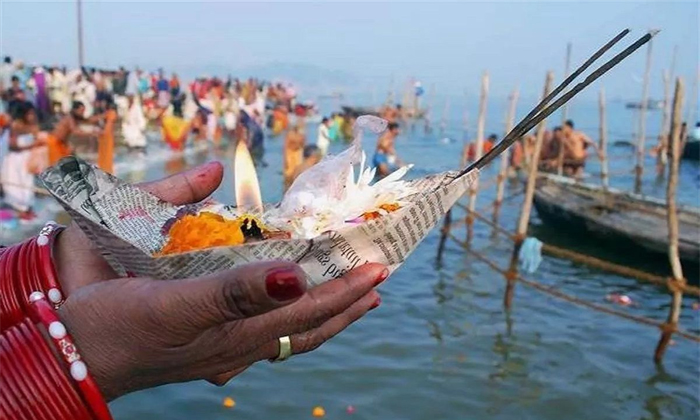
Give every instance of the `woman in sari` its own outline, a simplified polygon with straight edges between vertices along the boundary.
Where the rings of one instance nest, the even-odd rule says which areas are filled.
[[[34,175],[29,169],[32,149],[44,145],[38,138],[39,128],[37,116],[34,106],[28,102],[23,102],[16,107],[17,117],[13,122],[10,129],[9,144],[9,150],[2,163],[2,177],[5,203],[17,211],[21,223],[29,223],[37,217],[32,210],[35,198],[34,189]]]

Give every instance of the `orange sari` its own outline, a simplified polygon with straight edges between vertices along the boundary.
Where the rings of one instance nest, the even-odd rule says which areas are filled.
[[[115,110],[109,109],[105,115],[105,125],[103,135],[102,135],[98,144],[98,156],[97,165],[104,171],[113,174],[114,172],[114,122],[116,121],[117,115]]]
[[[55,165],[61,158],[71,155],[71,150],[69,146],[65,143],[61,141],[56,137],[53,134],[49,133],[46,138],[46,140],[49,152],[49,165]]]

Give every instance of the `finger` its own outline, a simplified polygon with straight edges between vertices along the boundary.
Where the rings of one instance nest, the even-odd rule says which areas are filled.
[[[243,328],[256,332],[254,337],[260,344],[278,337],[306,331],[319,326],[344,311],[388,277],[388,271],[384,265],[375,263],[368,263],[349,272],[340,278],[329,281],[311,289],[296,302],[292,304],[258,317],[245,320],[245,326],[229,324],[223,327],[224,331],[231,328],[239,331]],[[230,330],[228,336],[234,339],[237,331]]]
[[[217,189],[221,182],[223,177],[223,166],[218,162],[211,162],[183,172],[173,175],[160,180],[139,184],[139,188],[147,191],[164,201],[177,205],[194,203],[202,200],[209,196]]]
[[[358,320],[369,311],[378,307],[381,302],[380,294],[375,291],[371,291],[344,311],[328,320],[320,326],[308,331],[292,335],[290,338],[292,349],[292,354],[296,355],[312,351],[341,332],[351,324]],[[263,360],[273,360],[278,357],[280,350],[279,340],[275,339],[268,342],[251,355],[252,362]]]
[[[240,367],[224,373],[216,375],[209,379],[206,380],[214,385],[219,386],[223,386],[234,377],[238,375],[247,369],[251,365],[246,365],[241,367]]]
[[[166,283],[162,286],[164,290],[160,300],[168,307],[163,308],[164,313],[180,313],[184,310],[192,311],[187,315],[190,323],[200,331],[229,322],[256,316],[292,303],[304,295],[306,291],[306,274],[296,263],[277,261],[268,261],[244,265],[238,268],[214,274],[209,276]]]

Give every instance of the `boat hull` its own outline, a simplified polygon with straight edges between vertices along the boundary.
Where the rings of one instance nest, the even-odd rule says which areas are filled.
[[[640,251],[651,253],[663,258],[668,254],[668,236],[665,204],[661,201],[614,190],[605,192],[599,187],[583,184],[577,184],[558,176],[545,176],[540,182],[534,196],[534,204],[539,216],[544,223],[553,225],[579,237],[591,239],[609,248],[611,247],[630,254]],[[679,253],[684,265],[689,264],[696,268],[700,262],[700,209],[681,207],[679,211]]]

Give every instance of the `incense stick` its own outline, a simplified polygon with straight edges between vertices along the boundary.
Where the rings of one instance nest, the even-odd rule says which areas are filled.
[[[482,168],[503,152],[528,131],[567,102],[585,88],[622,61],[647,42],[659,31],[650,32],[641,37],[631,45],[601,66],[560,98],[543,110],[549,101],[563,90],[595,61],[627,34],[629,30],[625,29],[595,53],[548,95],[489,152],[460,172],[459,176],[465,174],[473,169],[478,169]]]

